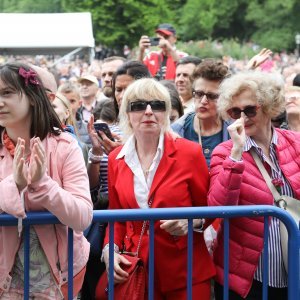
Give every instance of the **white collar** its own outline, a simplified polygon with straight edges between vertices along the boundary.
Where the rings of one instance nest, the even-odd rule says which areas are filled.
[[[135,148],[136,140],[134,135],[131,135],[128,139],[123,146],[121,150],[117,156],[116,159],[120,159],[126,156],[127,157],[129,158],[133,156],[136,151],[136,146]],[[161,132],[159,137],[159,141],[157,149],[158,150],[156,151],[160,153],[160,156],[162,152],[163,154],[164,139],[164,133]]]

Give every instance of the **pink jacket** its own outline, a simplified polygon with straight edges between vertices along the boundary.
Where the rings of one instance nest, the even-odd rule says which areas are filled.
[[[92,221],[92,205],[89,188],[89,182],[83,157],[77,141],[68,133],[62,133],[58,136],[49,136],[43,140],[43,145],[47,154],[47,172],[39,182],[29,185],[25,191],[25,210],[19,192],[13,178],[12,158],[6,148],[0,144],[0,212],[5,212],[14,216],[25,218],[28,211],[48,211],[57,216],[63,225],[38,225],[34,227],[53,273],[58,283],[67,284],[67,234],[68,226],[74,229],[74,275],[78,274],[85,266],[89,255],[89,245],[82,232]],[[20,243],[17,226],[0,227],[0,289],[6,291],[10,288],[11,278],[10,274]]]
[[[211,165],[211,177],[210,188],[208,196],[208,203],[210,206],[245,205],[273,205],[273,197],[266,184],[250,153],[244,152],[242,158],[243,162],[235,162],[229,159],[232,146],[231,140],[218,145],[215,149],[212,156]],[[229,288],[245,298],[251,287],[254,275],[263,246],[263,218],[235,218],[230,221],[230,239],[229,243],[230,247],[229,270]],[[289,131],[276,129],[278,136],[278,143],[276,151],[278,160],[283,173],[291,185],[295,198],[300,199],[300,133]],[[216,280],[223,285],[223,231],[218,236],[218,245],[214,253],[214,259],[217,271]]]

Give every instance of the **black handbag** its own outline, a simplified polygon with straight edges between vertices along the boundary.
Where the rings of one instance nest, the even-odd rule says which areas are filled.
[[[90,256],[97,257],[101,258],[101,256],[104,240],[107,223],[99,222],[92,222],[92,224],[84,231],[84,235],[89,242],[90,244]],[[94,208],[94,210],[100,210],[107,209],[108,205],[108,194],[100,192],[98,189],[96,190],[91,191],[91,197],[93,202]]]
[[[90,245],[90,256],[99,257],[99,259],[100,259],[102,251],[104,240],[107,223],[98,222],[94,222],[85,230],[84,234],[87,240],[89,241]]]

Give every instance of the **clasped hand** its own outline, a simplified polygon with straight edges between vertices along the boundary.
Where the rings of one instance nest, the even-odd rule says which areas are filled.
[[[13,177],[20,192],[22,190],[28,185],[36,182],[42,178],[46,171],[46,155],[40,138],[34,138],[33,143],[31,150],[30,160],[29,160],[28,164],[26,163],[25,152],[25,140],[18,137],[18,141],[15,150],[15,154],[13,162]]]
[[[227,128],[233,144],[233,147],[231,151],[231,157],[237,160],[241,160],[244,145],[246,141],[245,125],[244,124],[245,121],[243,117],[242,117],[238,119]]]

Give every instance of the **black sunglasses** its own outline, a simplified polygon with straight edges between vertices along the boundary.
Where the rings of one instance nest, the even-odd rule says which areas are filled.
[[[216,100],[217,98],[218,100],[219,94],[209,92],[207,93],[204,92],[199,90],[199,91],[194,90],[193,92],[193,96],[195,99],[199,99],[201,100],[205,95],[207,99],[207,100],[212,101]]]
[[[250,105],[248,106],[247,106],[243,109],[237,108],[239,107],[234,107],[228,110],[227,111],[228,115],[233,119],[239,119],[241,116],[242,111],[246,116],[250,118],[255,117],[260,106],[254,106]]]
[[[165,101],[157,100],[145,101],[147,100],[139,100],[128,103],[127,112],[134,112],[141,111],[145,111],[148,105],[150,105],[152,110],[155,111],[166,111],[166,105]]]

